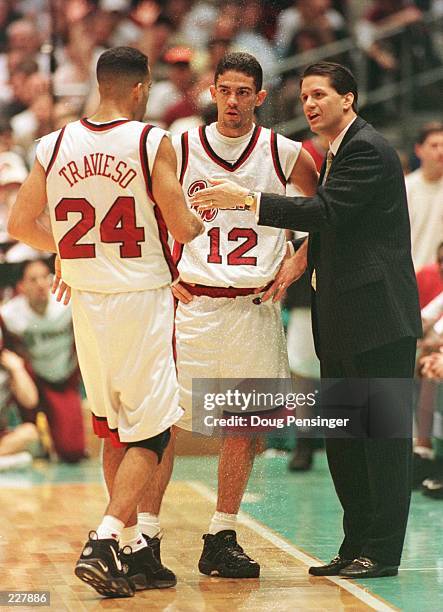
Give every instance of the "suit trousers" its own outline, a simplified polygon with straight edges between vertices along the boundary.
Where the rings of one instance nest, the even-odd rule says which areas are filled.
[[[339,551],[340,555],[347,559],[363,556],[387,565],[399,566],[401,557],[409,512],[411,491],[412,439],[408,436],[388,438],[379,436],[355,438],[326,438],[326,449],[329,467],[337,494],[344,511],[343,525],[344,539]],[[404,337],[399,340],[362,353],[343,358],[320,356],[322,378],[412,378],[415,364],[416,338]]]

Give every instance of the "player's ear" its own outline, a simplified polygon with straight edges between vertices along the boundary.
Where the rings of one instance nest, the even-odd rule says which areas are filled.
[[[256,100],[255,105],[256,107],[261,106],[264,102],[268,94],[266,90],[260,90],[256,95]]]
[[[209,89],[211,96],[212,101],[215,102],[216,102],[216,89],[215,85],[210,85]]]
[[[143,83],[139,82],[133,86],[132,95],[133,93],[133,98],[138,101],[140,98],[143,92]]]

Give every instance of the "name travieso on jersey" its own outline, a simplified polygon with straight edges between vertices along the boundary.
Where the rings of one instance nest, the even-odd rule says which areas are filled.
[[[160,142],[167,132],[136,121],[120,120],[99,124],[83,119],[69,124],[63,129],[43,137],[38,144],[36,155],[46,172],[47,196],[52,229],[62,264],[62,274],[65,282],[75,289],[96,292],[113,293],[153,289],[168,285],[176,274],[167,242],[167,230],[159,209],[152,196],[151,174]]]
[[[218,287],[250,288],[264,286],[274,278],[286,252],[285,230],[258,226],[253,212],[242,210],[224,210],[212,209],[200,213],[205,225],[205,232],[186,245],[175,244],[173,254],[182,280],[186,282]],[[210,179],[227,179],[251,190],[285,195],[287,181],[300,152],[301,144],[276,134],[271,130],[255,125],[250,133],[240,138],[228,138],[220,135],[214,123],[207,127],[195,128],[180,136],[174,136],[172,142],[178,158],[178,175],[189,207],[191,196],[201,189],[211,186]]]

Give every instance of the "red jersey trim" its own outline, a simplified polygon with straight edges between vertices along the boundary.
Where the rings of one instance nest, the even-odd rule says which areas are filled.
[[[183,252],[184,245],[183,244],[176,241],[175,240],[173,244],[172,257],[174,262],[177,267],[181,259]]]
[[[45,173],[47,178],[56,160],[64,133],[66,125],[61,130],[59,135],[58,136],[54,146],[53,152],[49,163]]]
[[[163,251],[164,256],[169,268],[172,277],[172,281],[175,281],[179,275],[176,264],[174,262],[170,249],[168,242],[168,232],[167,227],[159,207],[155,203],[154,208],[154,212],[157,223],[159,235]]]
[[[149,165],[147,153],[147,146],[146,148],[148,133],[154,127],[151,125],[146,125],[142,132],[140,137],[139,150],[141,164],[146,187],[148,195],[153,202],[155,201],[152,191],[152,180],[149,169]]]
[[[188,132],[184,132],[181,137],[182,159],[180,175],[179,180],[180,184],[183,184],[185,174],[187,169],[189,157],[189,151]]]
[[[256,145],[262,129],[259,125],[255,127],[248,144],[241,155],[235,163],[228,162],[216,154],[210,145],[206,133],[206,126],[199,126],[199,134],[202,146],[209,157],[216,163],[226,170],[232,172],[236,170],[248,159]]]
[[[278,151],[277,134],[271,129],[271,150],[274,167],[278,178],[284,187],[285,185],[286,187],[287,181],[280,163],[279,155]]]
[[[220,298],[224,297],[231,298],[235,298],[241,296],[245,296],[254,294],[256,289],[254,288],[217,287],[201,285],[199,284],[192,285],[182,281],[179,283],[188,290],[192,295],[201,296],[206,296],[216,298]],[[272,280],[267,286],[262,289],[265,291],[272,285]]]
[[[113,128],[128,122],[131,120],[125,119],[115,120],[99,124],[92,123],[86,118],[80,119],[80,123],[89,130],[97,132],[109,130]]]

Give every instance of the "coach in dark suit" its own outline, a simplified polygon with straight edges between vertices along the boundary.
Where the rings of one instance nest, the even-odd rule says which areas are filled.
[[[271,194],[248,193],[232,183],[219,184],[196,195],[196,202],[203,207],[231,208],[239,204],[256,211],[259,225],[308,231],[309,239],[293,257],[298,264],[308,250],[308,266],[312,284],[312,320],[316,350],[321,362],[322,378],[412,378],[414,369],[416,338],[422,335],[416,284],[410,250],[410,228],[402,169],[396,152],[374,128],[356,114],[357,90],[355,79],[349,70],[337,64],[322,62],[307,67],[301,80],[301,98],[305,115],[313,132],[327,136],[330,143],[327,159],[320,174],[318,190],[314,197],[287,197]],[[337,556],[327,565],[310,568],[310,574],[368,578],[398,574],[410,503],[410,463],[412,454],[410,437],[391,439],[376,437],[363,439],[326,439],[329,466],[336,490],[344,511],[344,539]],[[275,281],[280,287],[288,282],[287,265]]]

